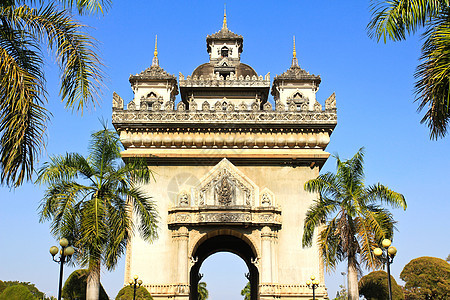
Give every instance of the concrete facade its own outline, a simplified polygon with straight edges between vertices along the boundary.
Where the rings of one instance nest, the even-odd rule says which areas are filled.
[[[311,75],[298,66],[295,49],[291,67],[284,73],[274,78],[272,88],[275,104],[268,102],[270,75],[258,76],[252,68],[240,62],[243,38],[228,30],[225,17],[221,31],[207,37],[210,62],[199,66],[190,76],[179,75],[179,79],[167,73],[159,65],[156,48],[152,66],[129,79],[136,97],[124,108],[124,101],[115,92],[113,98],[113,124],[119,133],[125,149],[122,157],[144,157],[155,176],[155,182],[143,187],[154,199],[160,216],[159,237],[151,245],[136,236],[127,244],[125,284],[137,273],[154,299],[196,299],[196,285],[200,279],[198,271],[203,261],[211,254],[221,251],[230,251],[240,256],[249,268],[249,277],[252,287],[252,299],[310,299],[313,291],[304,284],[312,274],[318,277],[320,284],[316,292],[317,299],[327,299],[322,262],[316,245],[310,248],[302,248],[301,243],[305,213],[317,195],[306,193],[303,188],[305,182],[316,177],[329,155],[325,150],[337,121],[334,93],[325,102],[325,109],[316,99],[315,94],[320,83],[320,76]],[[179,85],[182,102],[174,104]]]

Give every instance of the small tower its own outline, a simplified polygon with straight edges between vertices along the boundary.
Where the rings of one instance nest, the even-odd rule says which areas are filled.
[[[167,73],[166,71],[159,66],[159,63],[157,47],[157,37],[155,37],[155,44],[154,55],[151,66],[140,73],[135,75],[130,75],[129,80],[134,93],[134,98],[128,105],[128,109],[155,110],[159,110],[168,105],[174,107],[175,96],[178,94],[177,80],[175,76]]]
[[[262,76],[257,74],[255,70],[250,66],[241,62],[240,57],[243,50],[243,37],[228,30],[226,12],[224,12],[222,28],[217,32],[206,37],[207,49],[210,58],[209,62],[199,65],[193,72],[191,76],[184,76],[180,73],[179,79],[181,98],[186,108],[190,110],[195,110],[210,107],[223,107],[224,110],[235,108],[240,108],[241,110],[262,109],[267,101],[270,88],[270,75]]]
[[[308,110],[312,111],[316,102],[316,93],[318,90],[321,79],[318,75],[311,74],[300,67],[298,64],[295,42],[295,38],[294,36],[293,45],[293,55],[291,67],[286,71],[283,74],[275,76],[272,87],[271,93],[274,97],[276,107],[283,108],[289,108],[289,110],[307,111]]]

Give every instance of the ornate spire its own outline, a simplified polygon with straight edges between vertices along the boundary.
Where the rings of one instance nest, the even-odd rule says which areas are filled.
[[[226,5],[224,8],[224,12],[223,25],[222,30],[226,30],[228,29],[227,26],[226,11]]]
[[[157,55],[158,55],[157,46],[157,34],[155,37],[155,45],[154,56],[152,60],[152,67],[155,66],[159,66],[159,61]]]
[[[298,67],[298,61],[296,55],[295,37],[294,35],[293,37],[293,52],[292,67]]]

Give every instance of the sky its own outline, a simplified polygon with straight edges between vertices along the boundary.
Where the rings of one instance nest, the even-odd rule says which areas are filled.
[[[366,26],[370,19],[369,1],[334,0],[298,1],[226,1],[229,30],[244,36],[244,46],[241,61],[250,65],[260,74],[270,73],[272,78],[290,67],[292,56],[292,37],[296,36],[297,56],[301,67],[313,74],[321,75],[322,81],[316,99],[323,105],[326,98],[335,91],[338,111],[338,123],[326,150],[343,158],[351,158],[360,147],[365,147],[365,171],[367,184],[381,183],[405,195],[408,205],[407,211],[396,209],[392,211],[398,223],[393,242],[399,251],[391,269],[396,280],[401,283],[399,275],[405,265],[412,259],[422,256],[432,256],[445,259],[450,253],[448,180],[450,137],[435,141],[430,141],[428,127],[420,123],[423,113],[417,113],[417,105],[414,101],[414,72],[417,65],[422,41],[419,35],[408,37],[407,41],[378,43],[367,36]],[[66,111],[58,95],[58,69],[51,55],[46,65],[47,85],[49,100],[47,107],[53,114],[48,126],[46,147],[40,157],[39,164],[45,163],[49,156],[70,152],[87,153],[89,134],[101,128],[99,119],[111,120],[112,92],[117,92],[127,103],[134,97],[128,81],[129,75],[138,73],[150,66],[153,55],[155,35],[158,35],[158,55],[160,64],[168,73],[189,75],[199,65],[209,60],[206,50],[206,36],[221,29],[224,3],[220,1],[130,1],[116,0],[105,16],[77,17],[90,26],[88,32],[97,39],[107,77],[98,106],[87,111],[82,115]],[[48,249],[57,242],[49,233],[49,223],[40,223],[37,213],[45,188],[28,183],[16,189],[0,186],[0,281],[15,280],[31,282],[48,295],[57,296],[58,264],[52,262]],[[243,274],[247,272],[244,262],[235,255],[219,253],[207,259],[201,269],[213,300],[240,299],[239,294],[246,282]],[[109,296],[113,299],[123,284],[124,264],[123,258],[113,272],[102,271],[102,282]],[[324,278],[331,299],[345,280],[340,272],[346,272],[346,264],[341,264]],[[321,171],[335,171],[335,161],[331,156]],[[77,268],[67,267],[65,277]]]

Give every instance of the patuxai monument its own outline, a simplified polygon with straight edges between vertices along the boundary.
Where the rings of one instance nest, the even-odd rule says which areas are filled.
[[[303,223],[307,209],[318,196],[304,191],[303,186],[305,182],[316,177],[329,156],[325,150],[337,121],[335,94],[330,95],[322,104],[315,97],[322,79],[299,67],[294,44],[292,61],[289,67],[290,56],[286,58],[286,71],[271,80],[270,74],[260,75],[250,66],[241,61],[244,38],[228,29],[225,15],[221,30],[206,37],[206,47],[210,60],[200,65],[189,75],[179,74],[178,78],[166,72],[159,63],[156,47],[151,66],[129,78],[135,99],[124,100],[114,92],[112,120],[124,146],[123,158],[144,157],[155,176],[155,181],[143,187],[153,199],[160,215],[159,238],[149,244],[136,235],[127,246],[125,273],[125,285],[137,273],[154,299],[197,300],[197,285],[202,275],[198,273],[203,262],[212,254],[225,251],[239,255],[248,267],[247,277],[251,284],[251,299],[311,299],[314,291],[305,284],[312,274],[318,278],[319,285],[315,291],[316,299],[328,299],[324,279],[324,268],[317,246],[302,248]],[[268,101],[269,93],[273,96],[273,103]],[[175,101],[179,93],[182,101]]]

